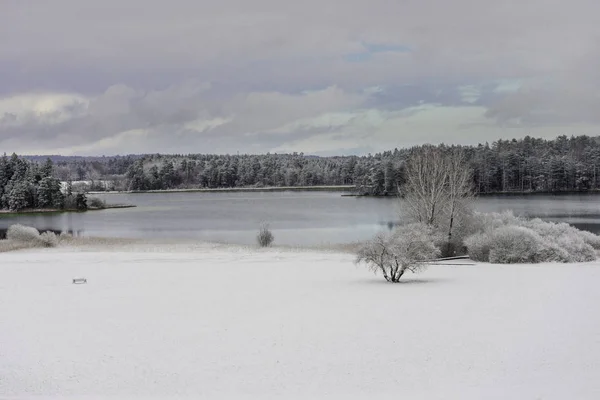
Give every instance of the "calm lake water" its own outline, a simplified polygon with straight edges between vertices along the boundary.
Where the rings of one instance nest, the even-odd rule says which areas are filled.
[[[148,238],[178,238],[253,245],[258,228],[262,222],[269,222],[275,237],[275,244],[296,245],[340,244],[367,239],[380,230],[388,230],[400,221],[398,200],[394,198],[342,197],[340,192],[244,192],[222,193],[105,194],[96,195],[109,203],[136,204],[137,208],[101,210],[82,213],[42,214],[13,217],[0,216],[0,231],[15,223],[34,226],[40,230],[73,231],[79,235],[109,237]],[[476,201],[476,210],[487,212],[513,210],[515,214],[570,223],[580,228],[600,234],[600,195],[545,195],[482,197]]]

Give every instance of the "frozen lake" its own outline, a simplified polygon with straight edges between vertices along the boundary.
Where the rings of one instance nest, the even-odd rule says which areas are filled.
[[[110,203],[122,203],[135,204],[137,208],[105,210],[76,214],[70,213],[50,215],[30,215],[15,217],[0,217],[0,229],[5,229],[16,222],[33,226],[39,229],[67,230],[88,236],[142,238],[178,238],[242,244],[254,243],[257,230],[261,222],[269,222],[276,237],[276,244],[298,245],[343,244],[368,238],[378,231],[389,229],[401,220],[397,198],[342,197],[340,192],[273,192],[189,193],[119,194],[96,195]],[[476,202],[476,209],[488,212],[512,209],[517,215],[536,216],[551,220],[567,222],[600,234],[600,195],[545,195],[481,197]]]

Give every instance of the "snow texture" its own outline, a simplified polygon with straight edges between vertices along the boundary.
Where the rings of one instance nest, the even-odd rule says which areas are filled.
[[[28,250],[0,255],[0,398],[115,398],[354,399],[600,399],[600,290],[600,269],[596,263],[580,264],[432,266],[422,274],[410,276],[400,284],[390,284],[354,263],[352,254],[200,247],[184,251],[160,246],[102,250],[100,246],[92,251],[64,248]],[[87,277],[86,285],[72,285],[73,277]]]

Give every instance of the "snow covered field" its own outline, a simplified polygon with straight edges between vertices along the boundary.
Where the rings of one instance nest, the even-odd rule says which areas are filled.
[[[432,266],[421,275],[409,275],[404,283],[393,285],[355,265],[350,254],[301,251],[260,251],[209,246],[192,248],[142,246],[134,249],[117,248],[32,250],[0,254],[0,398],[58,397],[87,398],[200,398],[315,399],[319,398],[468,399],[600,399],[600,269],[598,264],[509,266]],[[72,277],[87,277],[88,284],[72,285]]]

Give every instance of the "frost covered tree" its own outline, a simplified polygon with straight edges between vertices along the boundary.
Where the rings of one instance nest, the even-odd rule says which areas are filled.
[[[445,162],[447,170],[446,195],[445,200],[444,211],[447,227],[447,242],[449,247],[453,241],[453,234],[457,224],[461,224],[470,213],[470,203],[474,196],[472,170],[468,164],[465,152],[460,148],[453,148],[445,155]]]
[[[365,263],[370,270],[376,273],[381,272],[387,281],[395,283],[399,281],[406,271],[410,271],[414,273],[421,271],[425,266],[424,262],[439,256],[439,251],[434,242],[433,232],[429,226],[421,223],[416,223],[399,227],[392,233],[380,233],[362,245],[357,254],[356,263]]]
[[[37,190],[38,192],[38,205],[43,208],[44,207],[51,207],[54,203],[54,198],[56,193],[55,188],[55,183],[53,178],[47,176],[40,180]]]
[[[465,219],[470,213],[470,200],[473,196],[473,175],[464,150],[458,147],[447,149],[442,147],[424,146],[412,154],[407,163],[405,177],[406,181],[402,189],[403,199],[401,204],[405,213],[411,221],[423,223],[435,228],[438,232],[446,234],[446,253],[450,256],[456,228],[464,224]]]
[[[7,197],[7,203],[9,210],[16,211],[24,210],[32,205],[28,201],[29,190],[27,182],[16,182],[12,187]]]
[[[410,218],[416,222],[427,224],[432,226],[438,223],[443,210],[447,202],[447,197],[446,185],[448,177],[447,165],[442,149],[432,146],[423,146],[422,148],[414,152],[408,161],[406,168],[405,182],[402,192],[404,199],[403,203],[405,211]]]

